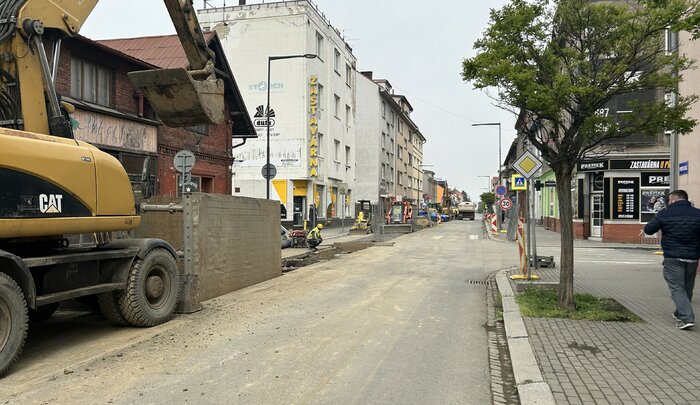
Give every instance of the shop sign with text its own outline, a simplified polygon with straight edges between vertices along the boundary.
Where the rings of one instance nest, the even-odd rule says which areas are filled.
[[[670,170],[670,161],[667,159],[641,159],[639,160],[610,160],[610,169],[613,170]]]
[[[318,168],[319,164],[318,153],[318,118],[317,114],[318,102],[318,79],[316,75],[311,75],[309,82],[309,115],[310,113],[309,124],[310,137],[309,148],[309,177],[318,177]]]

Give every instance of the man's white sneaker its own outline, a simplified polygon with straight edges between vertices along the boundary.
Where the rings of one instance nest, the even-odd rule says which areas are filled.
[[[690,322],[685,322],[681,320],[681,321],[678,322],[676,326],[678,330],[683,330],[691,328],[695,326],[694,323]]]

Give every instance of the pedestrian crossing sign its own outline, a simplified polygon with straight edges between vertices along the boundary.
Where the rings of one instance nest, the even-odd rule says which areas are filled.
[[[526,179],[522,176],[517,174],[513,174],[511,180],[511,189],[514,190],[526,190]]]

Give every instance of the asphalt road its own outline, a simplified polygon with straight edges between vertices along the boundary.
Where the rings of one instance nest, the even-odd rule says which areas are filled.
[[[178,318],[155,329],[112,328],[95,320],[95,315],[64,315],[32,329],[34,335],[15,371],[0,383],[0,403],[142,403],[252,403],[317,403],[490,404],[490,389],[485,322],[485,286],[468,282],[485,280],[489,273],[517,263],[516,246],[482,239],[480,221],[455,221],[393,240],[395,246],[379,246],[296,270],[279,278],[206,302],[204,311]]]

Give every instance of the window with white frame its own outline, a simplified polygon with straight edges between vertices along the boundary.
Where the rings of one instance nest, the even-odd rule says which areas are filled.
[[[334,116],[337,118],[341,117],[340,116],[340,98],[338,95],[334,95]]]
[[[345,159],[346,165],[348,168],[351,167],[351,147],[346,145],[345,148]]]
[[[323,59],[323,43],[324,39],[323,35],[319,32],[316,32],[316,54],[319,58]]]
[[[110,106],[111,102],[112,78],[111,70],[103,66],[77,58],[71,58],[71,97],[105,106]]]
[[[319,83],[318,85],[317,106],[317,117],[319,120],[322,116],[322,112],[324,111],[323,105],[324,106],[323,98],[324,96],[324,86]]]
[[[334,139],[334,161],[336,162],[340,162],[340,141],[336,139],[335,141]]]
[[[386,103],[382,101],[381,106],[381,110],[382,118],[385,118],[386,116]]]
[[[348,126],[351,124],[351,110],[350,106],[346,105],[345,108],[345,121]]]
[[[348,64],[346,64],[346,85],[351,87],[352,85],[352,67]]]
[[[336,49],[338,48],[334,49],[334,69],[336,73],[340,74],[339,66],[340,64],[340,53],[338,49]]]

